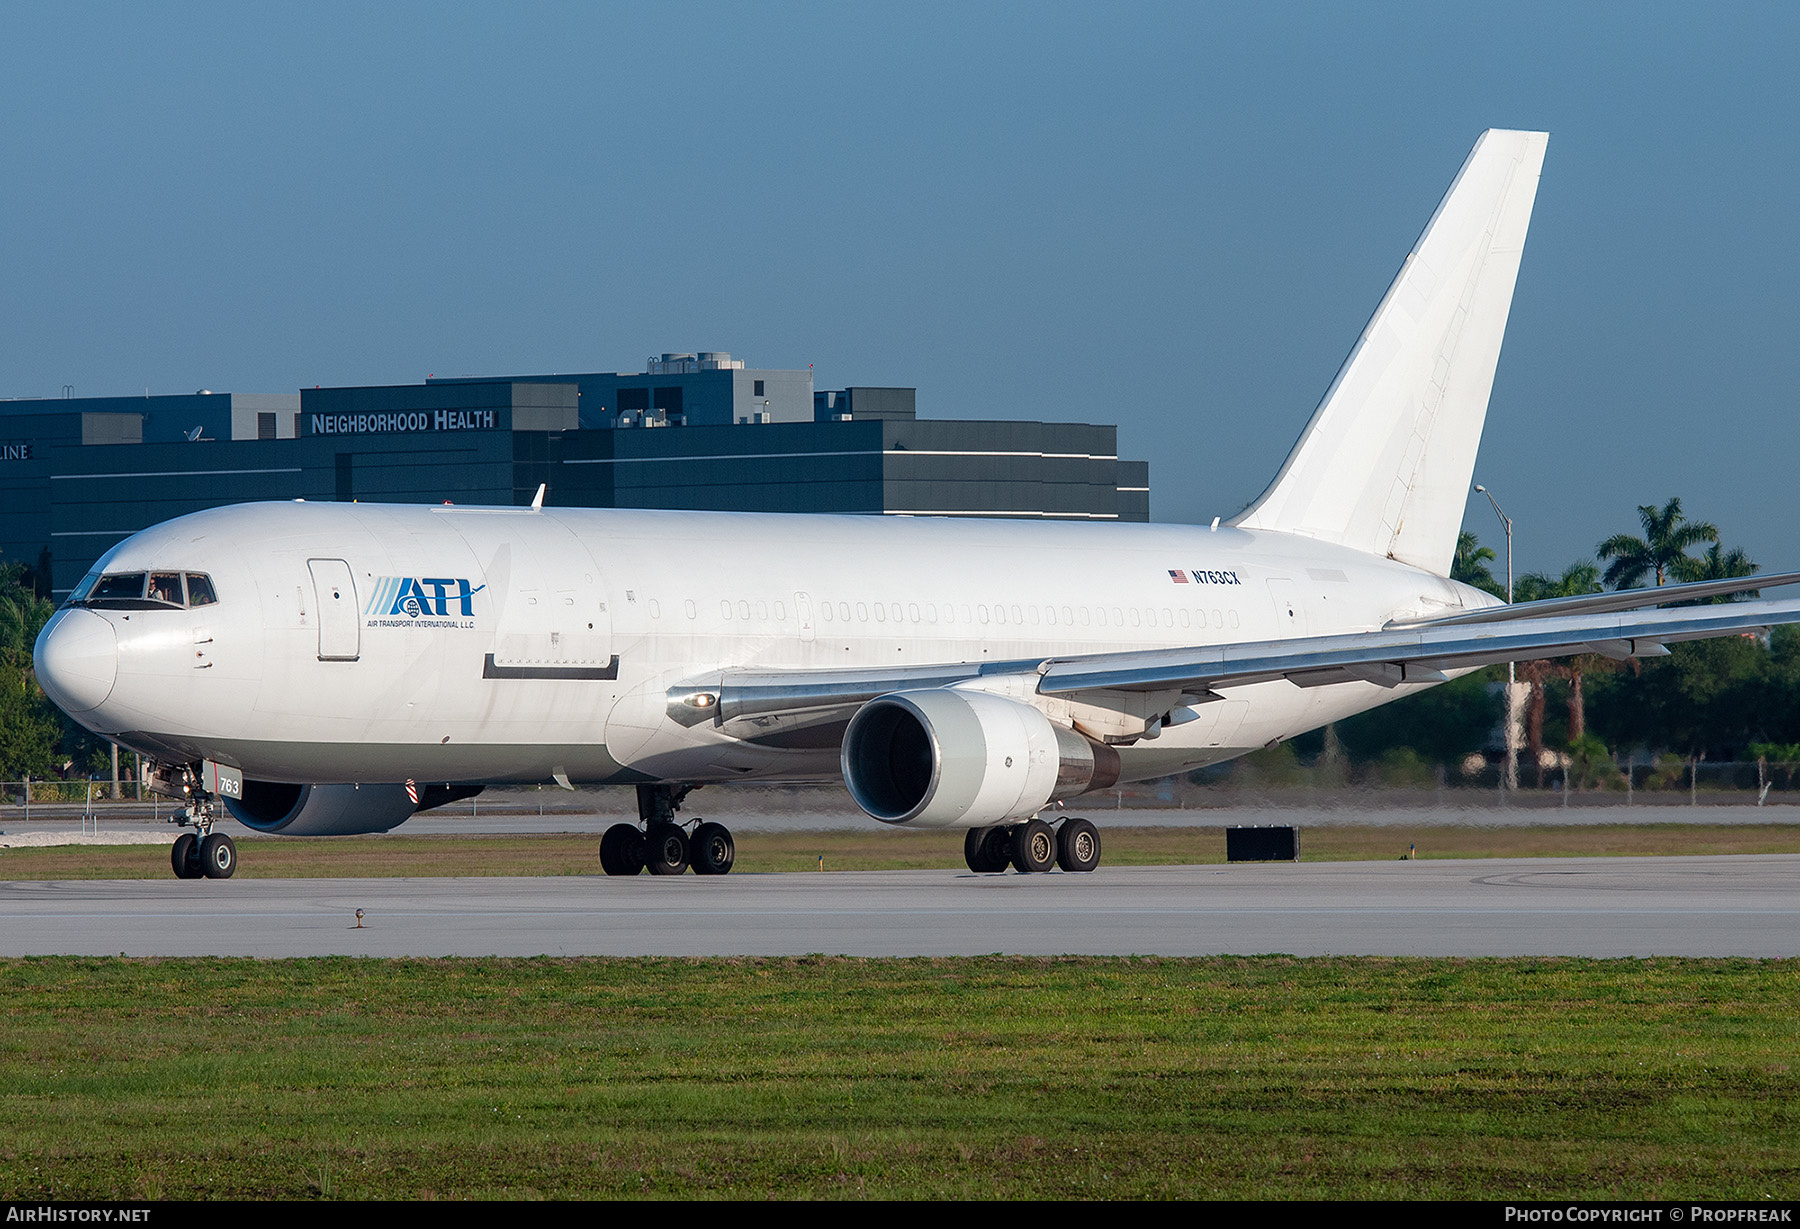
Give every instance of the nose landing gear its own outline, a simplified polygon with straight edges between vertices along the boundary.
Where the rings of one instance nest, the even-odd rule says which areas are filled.
[[[179,833],[171,849],[171,864],[175,877],[183,879],[211,878],[222,879],[233,877],[237,863],[235,845],[229,836],[212,830],[219,817],[217,799],[198,788],[198,780],[190,765],[175,769],[153,764],[146,781],[154,791],[185,800],[186,809],[170,821],[184,827],[193,827],[196,831]]]

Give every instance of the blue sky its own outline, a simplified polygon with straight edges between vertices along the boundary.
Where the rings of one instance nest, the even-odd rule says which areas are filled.
[[[1155,517],[1199,522],[1243,507],[1272,476],[1480,129],[1540,127],[1553,133],[1477,474],[1517,520],[1520,569],[1557,570],[1636,521],[1634,506],[1675,496],[1769,569],[1800,567],[1793,545],[1799,170],[1793,72],[1800,13],[1794,6],[1372,5],[173,5],[12,5],[1,11],[0,396],[292,390],[300,386],[418,381],[428,374],[635,369],[661,350],[724,349],[763,367],[815,367],[818,385],[914,384],[925,415],[1116,421],[1123,455],[1150,459]],[[1467,523],[1498,546],[1498,526],[1483,501]]]

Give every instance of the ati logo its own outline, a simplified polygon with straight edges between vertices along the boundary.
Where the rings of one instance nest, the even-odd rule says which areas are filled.
[[[432,617],[473,617],[473,595],[483,590],[486,585],[473,586],[468,578],[387,578],[379,581],[366,611],[368,615],[379,617],[405,616],[409,618]]]

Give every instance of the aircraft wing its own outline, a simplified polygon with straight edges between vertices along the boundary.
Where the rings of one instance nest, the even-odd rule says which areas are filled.
[[[1223,645],[1192,649],[1134,651],[1049,660],[1040,667],[1039,693],[1064,694],[1091,689],[1130,690],[1209,689],[1285,678],[1302,687],[1357,680],[1392,686],[1405,682],[1441,681],[1447,672],[1503,662],[1595,653],[1618,659],[1666,655],[1668,643],[1763,631],[1776,624],[1800,622],[1800,600],[1786,599],[1664,609],[1522,617],[1499,622],[1431,624],[1376,632]]]
[[[1170,649],[1138,650],[1041,659],[866,670],[727,671],[690,682],[669,692],[669,715],[687,726],[710,722],[739,737],[777,743],[793,737],[795,745],[819,738],[823,729],[841,724],[870,699],[896,691],[951,686],[1004,675],[1041,695],[1071,700],[1121,698],[1120,693],[1157,693],[1172,706],[1183,695],[1210,700],[1220,689],[1284,679],[1301,688],[1361,680],[1383,686],[1444,681],[1449,673],[1498,663],[1594,653],[1617,659],[1666,655],[1668,643],[1761,632],[1773,626],[1800,621],[1800,598],[1620,612],[1521,615],[1505,620],[1473,624],[1459,620],[1358,633]]]

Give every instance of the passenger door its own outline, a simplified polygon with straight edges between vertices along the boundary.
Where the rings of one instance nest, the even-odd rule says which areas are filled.
[[[319,616],[318,659],[325,661],[354,661],[359,658],[361,615],[352,573],[346,561],[333,559],[310,559],[307,564],[312,577]]]

